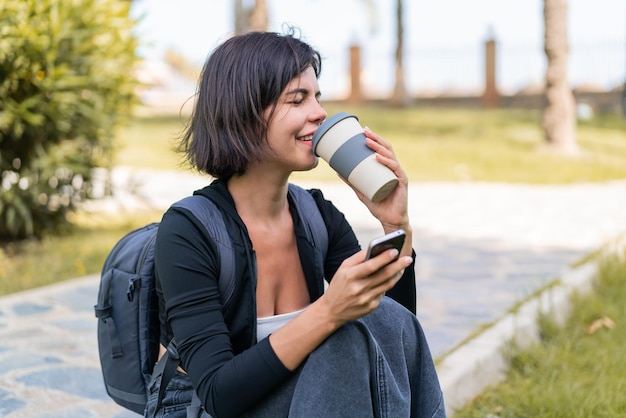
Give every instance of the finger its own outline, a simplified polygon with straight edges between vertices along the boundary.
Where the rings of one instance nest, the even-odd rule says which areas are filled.
[[[387,280],[379,285],[370,289],[369,291],[372,296],[372,300],[379,303],[389,290],[393,288],[402,277],[402,273],[400,272],[391,277]]]
[[[368,130],[364,132],[371,134],[369,138],[368,136],[367,144],[377,155],[376,157],[378,161],[387,166],[398,175],[405,175],[401,167],[398,159],[393,150],[392,144],[381,137]]]
[[[368,290],[375,295],[384,294],[395,286],[401,278],[403,274],[404,269],[385,279],[385,280]]]
[[[367,268],[372,273],[376,272],[387,266],[398,258],[399,253],[397,249],[389,249],[376,256],[371,258],[363,263]]]
[[[375,133],[367,127],[364,128],[364,133],[366,137],[372,140],[376,143],[381,145],[385,148],[390,150],[393,148],[392,147],[391,143],[379,135]]]
[[[380,153],[379,154],[378,152],[376,157],[377,161],[388,167],[395,173],[403,171],[399,162],[395,157],[395,155],[388,156]]]
[[[382,268],[368,276],[363,277],[363,279],[366,283],[366,287],[372,294],[383,293],[392,288],[398,281],[401,277],[405,269],[412,261],[412,257],[401,257],[401,258],[382,267]]]
[[[357,266],[361,264],[365,261],[366,251],[367,250],[362,250],[345,259],[341,264],[345,267],[352,267]]]
[[[375,133],[368,128],[365,128],[363,132],[367,139],[368,144],[373,148],[378,149],[382,151],[393,152],[393,148],[391,142],[387,141],[381,136]]]
[[[385,268],[388,269],[387,274],[390,276],[397,275],[401,276],[406,268],[412,264],[413,260],[411,256],[404,256],[399,258],[393,262],[387,265]]]
[[[389,158],[395,158],[395,154],[392,149],[391,146],[387,147],[383,144],[376,141],[370,138],[369,137],[366,141],[366,145],[371,149],[378,155],[382,155]]]
[[[383,292],[378,295],[373,299],[374,307],[375,308],[379,306],[383,299],[385,295],[385,293]]]

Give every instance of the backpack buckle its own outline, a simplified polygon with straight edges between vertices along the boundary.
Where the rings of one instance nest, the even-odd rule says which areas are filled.
[[[167,347],[168,357],[174,360],[179,361],[180,359],[179,354],[176,347],[175,342],[172,340],[168,345]]]

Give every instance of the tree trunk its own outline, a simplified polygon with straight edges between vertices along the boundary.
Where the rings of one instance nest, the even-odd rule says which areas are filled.
[[[567,0],[544,0],[544,47],[547,60],[547,67],[545,77],[545,94],[546,102],[543,110],[542,125],[548,150],[561,154],[575,155],[579,152],[576,140],[576,119],[575,100],[568,81],[568,56],[569,52],[567,22]]]
[[[268,11],[267,4],[266,0],[256,0],[255,5],[251,13],[249,22],[250,30],[255,31],[268,31]]]
[[[251,31],[267,31],[268,29],[269,14],[266,0],[255,0],[253,8],[246,8],[243,3],[243,0],[234,0],[235,33],[238,34],[242,34]]]
[[[403,107],[410,105],[410,99],[406,89],[404,73],[404,62],[403,58],[404,42],[403,17],[403,0],[396,0],[396,20],[397,24],[396,29],[395,71],[395,84],[393,93],[390,101],[392,105]]]
[[[244,8],[242,0],[234,0],[234,10],[235,30],[235,34],[242,34],[247,31],[248,23],[248,11]]]

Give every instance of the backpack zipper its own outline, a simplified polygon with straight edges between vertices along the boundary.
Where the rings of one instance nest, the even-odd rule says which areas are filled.
[[[127,292],[126,292],[128,301],[133,303],[135,291],[141,287],[141,268],[144,264],[150,250],[154,245],[156,238],[156,234],[154,234],[143,248],[138,260],[135,270],[135,276],[130,278],[128,284]]]

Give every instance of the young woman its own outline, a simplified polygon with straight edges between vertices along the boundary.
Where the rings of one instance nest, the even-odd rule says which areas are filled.
[[[314,248],[305,236],[306,223],[288,189],[291,172],[314,169],[318,161],[311,147],[311,137],[327,115],[321,105],[318,79],[321,69],[320,54],[293,34],[256,32],[230,38],[211,54],[203,69],[193,116],[180,144],[191,166],[215,178],[211,185],[195,193],[211,198],[219,207],[236,253],[234,302],[222,306],[218,283],[219,262],[217,244],[190,213],[174,206],[163,217],[156,243],[156,265],[163,347],[174,337],[182,365],[170,383],[157,409],[158,376],[146,409],[146,416],[185,417],[194,389],[206,416],[219,417],[250,416],[334,416],[341,417],[394,416],[444,416],[443,399],[429,349],[415,315],[415,279],[411,229],[407,208],[407,177],[388,142],[366,129],[367,145],[377,153],[377,159],[394,171],[400,183],[388,198],[375,204],[356,192],[386,233],[404,228],[408,236],[401,251],[389,250],[367,261],[354,233],[342,214],[317,190],[310,191],[328,233],[328,246],[321,270],[314,267]]]

